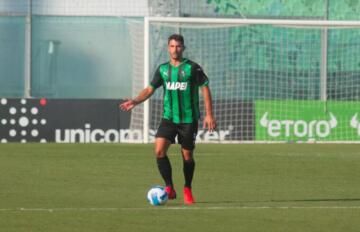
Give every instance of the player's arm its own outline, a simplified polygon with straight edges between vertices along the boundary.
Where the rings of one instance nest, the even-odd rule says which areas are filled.
[[[204,119],[203,126],[204,128],[208,128],[208,129],[211,133],[216,127],[216,122],[213,116],[212,107],[212,101],[210,89],[208,86],[204,86],[201,88],[204,100],[205,108],[205,114],[206,114]]]
[[[120,103],[120,108],[125,111],[129,111],[135,107],[137,105],[143,102],[149,98],[151,97],[154,92],[154,88],[151,86],[149,86],[141,91],[138,96],[133,99],[130,99],[126,101],[121,104]]]
[[[205,117],[203,123],[203,128],[207,128],[211,133],[216,127],[216,122],[213,115],[212,106],[212,101],[210,89],[208,85],[209,81],[207,76],[204,72],[202,68],[197,64],[193,67],[192,71],[192,75],[194,76],[196,82],[201,88],[202,93],[203,95],[205,107]]]
[[[156,89],[162,85],[163,81],[160,74],[160,68],[159,66],[155,72],[153,79],[148,87],[144,89],[140,92],[138,96],[133,99],[130,99],[120,104],[120,108],[125,111],[129,111],[135,107],[137,105],[145,101],[152,96]]]

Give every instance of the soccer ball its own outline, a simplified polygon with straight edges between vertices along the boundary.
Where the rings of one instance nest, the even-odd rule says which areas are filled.
[[[151,187],[147,194],[147,198],[150,204],[156,206],[162,205],[166,203],[168,199],[168,196],[165,190],[162,186],[155,186]]]

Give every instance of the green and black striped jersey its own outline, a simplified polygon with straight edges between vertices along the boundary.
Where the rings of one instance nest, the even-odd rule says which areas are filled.
[[[200,115],[199,106],[199,87],[207,86],[209,82],[207,77],[200,66],[198,64],[187,59],[184,59],[178,66],[174,66],[169,62],[162,64],[158,67],[150,84],[152,88],[156,89],[161,86],[163,86],[164,93],[163,100],[163,118],[171,120],[175,123],[191,123],[199,119]]]

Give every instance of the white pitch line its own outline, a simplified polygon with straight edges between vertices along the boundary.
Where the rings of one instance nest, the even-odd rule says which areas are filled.
[[[125,208],[22,208],[4,209],[0,209],[0,213],[3,212],[48,212],[52,213],[52,212],[75,211],[81,212],[112,211],[129,211],[164,210],[255,210],[278,209],[284,210],[297,209],[340,209],[360,209],[360,206],[227,206],[218,206],[200,207],[192,206],[188,207],[184,206],[174,207],[161,206],[159,207],[155,207],[129,208],[123,207]]]

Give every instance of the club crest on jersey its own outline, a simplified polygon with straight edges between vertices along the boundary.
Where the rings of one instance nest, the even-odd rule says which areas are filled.
[[[167,90],[186,90],[187,86],[187,82],[167,82],[166,85]]]
[[[182,78],[186,76],[186,74],[184,70],[181,70],[180,73],[179,73]]]

